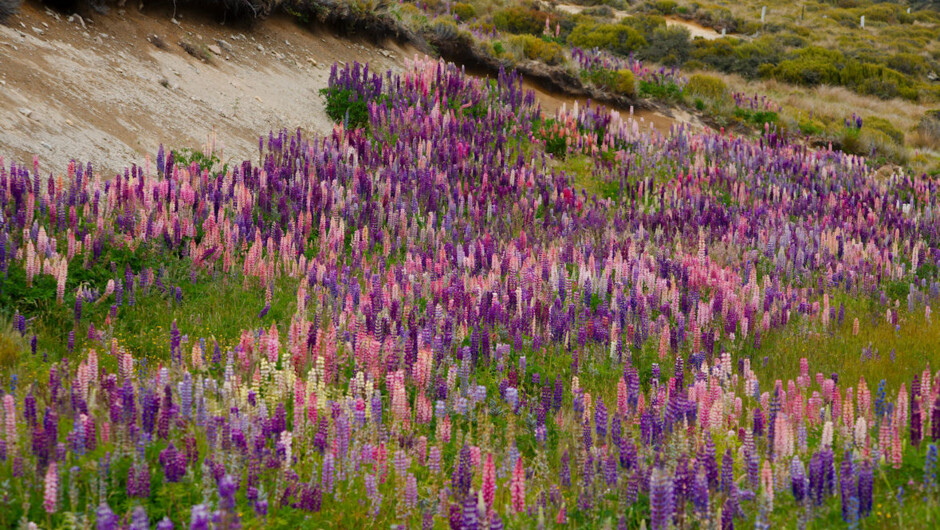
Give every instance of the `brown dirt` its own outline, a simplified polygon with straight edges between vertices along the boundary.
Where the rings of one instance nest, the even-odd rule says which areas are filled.
[[[251,158],[257,150],[257,136],[282,127],[324,133],[332,128],[317,90],[327,85],[330,65],[336,61],[368,62],[377,71],[400,70],[405,60],[416,50],[390,42],[377,45],[334,36],[328,29],[303,27],[287,16],[276,16],[249,29],[225,24],[196,12],[179,11],[175,22],[166,7],[114,9],[109,15],[80,18],[55,13],[34,2],[27,2],[8,25],[0,28],[0,154],[27,163],[36,154],[44,171],[61,171],[71,158],[92,161],[98,168],[114,172],[155,152],[159,144],[202,149],[213,132],[225,160]],[[210,60],[204,61],[186,52],[180,43],[185,43]],[[153,34],[165,46],[161,48],[151,42]]]
[[[255,158],[259,135],[283,128],[323,134],[333,129],[318,91],[327,85],[330,65],[336,62],[368,62],[376,72],[400,71],[406,60],[419,53],[415,47],[391,42],[356,41],[319,26],[302,26],[289,16],[275,16],[252,27],[225,24],[199,11],[178,11],[175,20],[169,7],[115,9],[111,14],[80,17],[60,14],[30,0],[7,26],[0,26],[0,151],[0,155],[28,165],[36,155],[44,172],[62,172],[69,160],[90,161],[100,170],[113,173],[153,155],[161,143],[174,148],[206,149],[210,143],[223,161]],[[665,135],[676,122],[702,124],[697,120],[674,109],[634,109],[624,105],[616,109]],[[545,111],[553,114],[563,106],[584,105],[585,99],[526,81]]]

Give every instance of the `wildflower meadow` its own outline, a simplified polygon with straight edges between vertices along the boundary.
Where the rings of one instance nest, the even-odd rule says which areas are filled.
[[[752,136],[677,124],[665,135],[630,115],[588,103],[546,113],[514,72],[483,80],[443,61],[416,58],[399,74],[375,72],[363,64],[333,65],[324,99],[336,125],[328,136],[276,130],[259,137],[256,158],[237,162],[167,147],[118,174],[104,174],[82,159],[59,168],[0,158],[0,420],[0,527],[53,529],[418,528],[933,528],[940,524],[937,471],[940,430],[940,329],[930,309],[940,298],[940,204],[936,182],[900,170],[878,171],[863,157],[809,144],[768,124]],[[646,68],[639,62],[578,49],[575,57],[586,72],[630,71],[641,81],[681,92],[687,81],[672,70]],[[736,107],[754,113],[777,109],[762,95],[734,94]]]

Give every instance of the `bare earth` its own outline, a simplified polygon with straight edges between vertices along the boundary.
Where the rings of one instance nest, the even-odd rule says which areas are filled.
[[[71,158],[93,162],[98,169],[116,172],[155,153],[160,143],[202,149],[213,132],[225,159],[253,158],[257,152],[258,134],[282,128],[324,133],[332,128],[317,90],[326,86],[330,65],[335,61],[369,62],[376,71],[398,70],[415,51],[388,42],[380,46],[338,37],[327,31],[302,27],[288,17],[275,17],[250,29],[221,25],[215,20],[189,13],[179,14],[174,24],[170,12],[139,12],[136,7],[95,16],[93,22],[56,13],[34,3],[24,3],[21,12],[0,29],[0,155],[30,165],[35,154],[43,171],[62,171]],[[178,43],[188,41],[210,57],[208,62],[192,57]],[[162,49],[148,40],[154,34],[165,45]]]
[[[276,16],[250,28],[227,25],[196,12],[178,13],[175,20],[166,8],[116,10],[92,20],[59,14],[31,1],[5,26],[0,26],[0,157],[30,166],[35,155],[43,172],[63,172],[69,161],[92,162],[97,169],[113,174],[156,153],[159,145],[205,150],[210,142],[223,161],[252,159],[257,156],[258,135],[283,128],[323,134],[333,129],[318,91],[327,85],[331,63],[357,61],[369,64],[375,72],[398,71],[418,52],[412,47],[389,42],[358,41],[336,35],[328,29],[301,25],[288,16]],[[637,111],[632,114],[644,126],[666,135],[676,121],[701,126],[693,117],[675,110],[670,118],[654,111]],[[544,110],[552,114],[575,103],[576,98],[544,90],[526,81],[526,88],[533,89]],[[201,59],[186,52],[180,42],[191,44]],[[631,109],[618,109],[628,115]]]

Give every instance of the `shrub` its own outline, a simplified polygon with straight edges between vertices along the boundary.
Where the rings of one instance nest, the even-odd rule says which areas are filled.
[[[583,23],[576,26],[568,38],[569,43],[582,48],[599,48],[625,55],[647,46],[647,42],[639,32],[631,27],[619,24],[603,24]]]
[[[664,17],[658,15],[642,14],[623,18],[619,24],[634,28],[647,39],[658,29],[667,27],[666,21]]]
[[[369,120],[368,101],[356,93],[350,90],[335,90],[321,89],[321,93],[326,101],[325,110],[329,118],[337,123],[342,122],[348,117],[348,126],[352,128],[358,128],[366,126]]]
[[[867,7],[860,13],[866,17],[866,21],[875,21],[889,23],[899,23],[899,15],[902,11],[900,6],[882,3]]]
[[[823,134],[826,129],[825,125],[819,119],[804,117],[799,120],[798,127],[801,132],[806,135],[817,136]]]
[[[639,95],[642,97],[648,97],[665,101],[676,101],[681,99],[682,89],[678,84],[669,81],[661,83],[652,81],[639,80]]]
[[[635,96],[636,92],[636,82],[635,77],[632,71],[627,69],[622,69],[616,72],[614,91],[621,95],[631,97]]]
[[[731,72],[737,62],[736,49],[738,41],[726,38],[714,40],[696,39],[692,42],[691,58],[695,61],[694,65],[703,64],[713,69],[725,72]],[[694,66],[691,60],[687,65],[690,69]]]
[[[432,21],[431,27],[435,35],[440,39],[445,41],[453,39],[458,36],[459,31],[455,22],[451,19],[444,16],[441,16]]]
[[[559,44],[541,39],[541,38],[530,35],[519,35],[511,38],[512,43],[520,45],[524,56],[528,59],[543,62],[549,65],[555,65],[563,63],[565,58],[563,49]]]
[[[649,45],[643,50],[641,55],[646,59],[672,66],[681,64],[688,60],[691,50],[690,33],[686,28],[679,26],[657,28],[648,39]]]
[[[912,53],[897,53],[889,58],[885,64],[890,68],[910,76],[918,76],[922,75],[928,71],[930,67],[925,58],[919,55]]]
[[[838,66],[844,59],[841,53],[817,47],[810,47],[799,51],[794,58],[780,62],[773,71],[773,77],[790,83],[811,86],[823,84],[830,84],[835,85],[840,84],[840,74]]]
[[[734,50],[734,60],[730,67],[730,73],[736,73],[751,78],[759,76],[762,67],[766,65],[776,65],[780,60],[780,52],[783,47],[777,38],[768,36],[760,39],[740,43]]]
[[[730,93],[727,84],[721,79],[713,75],[703,74],[695,74],[690,77],[686,86],[686,91],[693,97],[716,101],[720,101],[726,99]]]
[[[22,0],[0,0],[0,23],[5,23],[8,18],[15,14],[18,10]]]
[[[497,11],[493,16],[493,22],[497,29],[516,34],[525,34],[538,35],[544,30],[546,21],[549,17],[547,13],[517,6],[513,6]]]
[[[669,15],[674,13],[677,6],[677,2],[673,0],[657,0],[653,6],[655,10],[664,15]]]
[[[855,89],[859,93],[872,95],[885,99],[896,97],[901,97],[912,100],[917,100],[918,92],[914,80],[899,72],[878,64],[849,61],[845,66],[840,74],[840,81],[842,85]]]
[[[454,15],[458,17],[462,21],[468,21],[473,19],[476,15],[476,11],[473,5],[463,2],[459,2],[454,5],[452,10]]]
[[[872,116],[864,119],[862,128],[879,131],[883,133],[897,144],[903,144],[904,140],[904,134],[891,123],[887,120],[881,117],[876,116]]]

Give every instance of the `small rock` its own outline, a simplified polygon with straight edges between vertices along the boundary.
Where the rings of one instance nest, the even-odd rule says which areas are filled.
[[[172,23],[176,25],[180,25],[180,23],[177,19],[173,18],[171,19],[171,23]]]
[[[222,50],[219,46],[212,44],[207,46],[208,50],[214,54],[218,56],[222,56]]]
[[[318,64],[316,60],[312,57],[308,57],[308,62],[309,62],[314,66],[318,66]]]
[[[44,30],[40,28],[34,27],[32,27],[32,30],[40,36],[44,34]]]
[[[260,52],[264,52],[264,47],[260,44],[257,45],[257,50]]]
[[[22,114],[26,117],[30,117],[33,111],[31,109],[23,107],[25,108],[19,108],[19,112]]]
[[[219,38],[216,42],[220,48],[230,53],[234,51],[232,47],[227,41],[220,39]]]
[[[53,149],[52,145],[47,142],[43,141],[42,140],[41,145],[49,150],[51,150]]]
[[[65,121],[67,125],[72,126],[73,124],[73,123],[70,119],[66,119]]]

